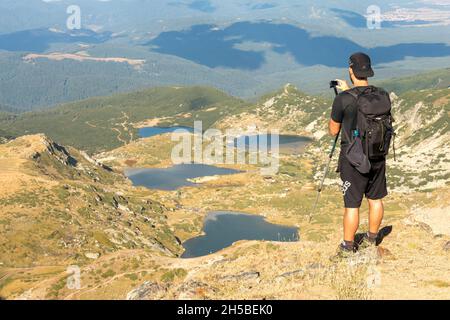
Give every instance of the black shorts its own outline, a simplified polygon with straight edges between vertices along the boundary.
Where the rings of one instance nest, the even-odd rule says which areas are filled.
[[[364,194],[368,199],[375,200],[381,199],[387,196],[386,169],[386,161],[385,159],[377,161],[371,161],[371,171],[367,174],[362,174],[353,167],[348,161],[341,151],[339,160],[338,171],[340,172],[340,176],[342,180],[342,190],[344,198],[344,203],[346,208],[360,208]]]

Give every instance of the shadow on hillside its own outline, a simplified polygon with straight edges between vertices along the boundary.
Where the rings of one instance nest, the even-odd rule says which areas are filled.
[[[294,57],[298,64],[306,66],[323,65],[330,67],[346,67],[349,53],[359,51],[364,51],[371,55],[375,64],[386,63],[402,60],[409,56],[414,57],[442,57],[450,55],[450,47],[444,43],[403,43],[382,47],[366,48],[349,39],[335,36],[313,36],[309,31],[290,24],[280,24],[263,21],[261,22],[238,22],[224,28],[209,24],[194,25],[184,30],[163,32],[146,44],[154,51],[165,54],[174,55],[212,68],[223,67],[246,70],[257,70],[266,62],[266,51],[269,50],[281,54],[290,54]],[[259,44],[259,46],[241,48],[243,44]],[[261,48],[262,43],[266,49]]]
[[[381,244],[383,241],[385,237],[386,237],[392,232],[393,228],[392,226],[385,226],[387,227],[383,227],[379,232],[376,243],[377,246]],[[362,241],[364,237],[365,233],[359,233],[355,235],[355,241],[358,245],[361,244]]]

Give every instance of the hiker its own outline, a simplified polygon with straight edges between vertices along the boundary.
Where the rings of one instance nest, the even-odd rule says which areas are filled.
[[[344,234],[343,242],[339,245],[338,257],[348,257],[358,249],[376,246],[377,238],[384,214],[383,200],[387,195],[386,174],[386,156],[388,152],[391,139],[394,134],[392,126],[391,103],[388,93],[382,89],[369,85],[368,78],[373,77],[374,73],[369,56],[363,53],[354,53],[349,60],[349,74],[353,87],[349,86],[346,81],[337,79],[337,88],[342,92],[334,99],[329,126],[329,131],[332,136],[337,136],[341,131],[341,151],[338,164],[338,171],[342,180],[342,190],[345,206],[345,210],[343,222]],[[365,194],[369,207],[369,229],[359,245],[355,243],[355,235],[359,226],[359,210]]]

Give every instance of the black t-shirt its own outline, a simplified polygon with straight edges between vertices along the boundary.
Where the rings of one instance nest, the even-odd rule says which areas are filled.
[[[357,94],[361,93],[369,87],[365,86],[362,86],[353,88],[347,91],[342,92],[336,97],[333,103],[331,115],[331,119],[336,122],[342,124],[342,128],[341,143],[342,146],[349,144],[348,137],[351,137],[354,123],[357,113],[356,99],[348,91],[352,91]]]

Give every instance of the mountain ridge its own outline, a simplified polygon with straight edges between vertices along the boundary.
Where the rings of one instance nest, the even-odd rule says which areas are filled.
[[[147,248],[156,254],[174,256],[180,253],[180,246],[166,225],[164,212],[168,210],[145,194],[133,193],[130,183],[120,174],[97,162],[85,154],[73,148],[62,146],[40,134],[24,136],[0,145],[0,175],[3,183],[0,202],[2,209],[0,215],[2,229],[0,259],[3,267],[32,266],[38,264],[59,264],[70,261],[82,264],[89,260],[92,252],[97,256],[122,249],[131,248]],[[12,249],[17,251],[15,255],[9,255]]]

